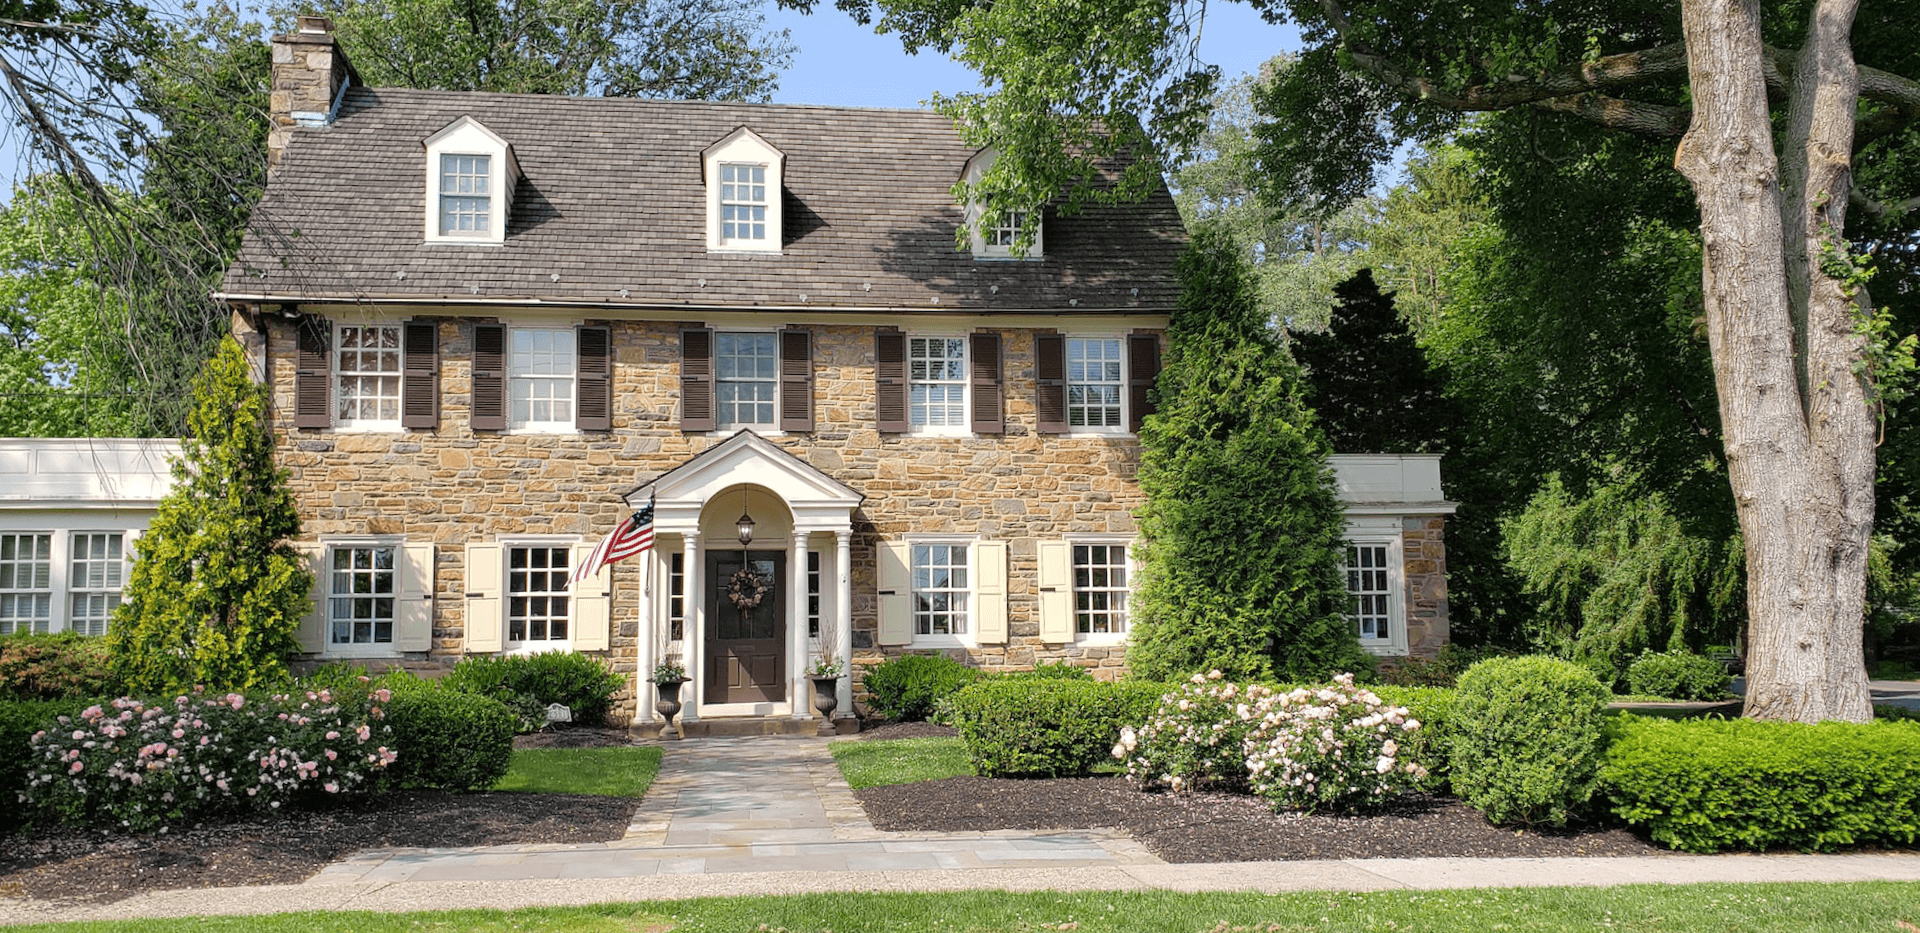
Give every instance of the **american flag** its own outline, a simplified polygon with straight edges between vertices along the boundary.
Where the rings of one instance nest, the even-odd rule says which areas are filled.
[[[584,562],[574,569],[569,581],[569,588],[596,574],[606,566],[651,549],[654,542],[654,504],[650,504],[636,512],[597,545]]]

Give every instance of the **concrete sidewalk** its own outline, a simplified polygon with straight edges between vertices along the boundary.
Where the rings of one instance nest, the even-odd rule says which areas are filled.
[[[661,774],[622,840],[591,845],[379,850],[357,854],[296,885],[155,892],[96,907],[0,899],[0,924],[324,910],[400,911],[474,907],[511,907],[821,891],[1094,890],[1257,891],[1418,889],[1702,882],[1920,880],[1920,855],[1757,856],[1513,859],[1393,859],[1168,865],[1122,834],[1102,831],[943,833],[887,833],[872,828],[820,739],[759,737],[750,739],[704,739],[668,744]]]

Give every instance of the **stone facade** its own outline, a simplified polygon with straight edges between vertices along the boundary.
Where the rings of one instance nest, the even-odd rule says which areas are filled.
[[[1449,640],[1444,532],[1445,519],[1441,516],[1409,516],[1402,519],[1403,562],[1405,585],[1407,644],[1407,655],[1432,661]]]

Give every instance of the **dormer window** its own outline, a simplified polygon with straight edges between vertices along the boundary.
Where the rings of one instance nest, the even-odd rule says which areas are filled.
[[[520,173],[511,145],[472,117],[462,117],[423,141],[426,154],[426,208],[425,239],[429,242],[499,245],[504,242],[511,197]]]
[[[985,203],[977,200],[967,203],[966,218],[972,255],[977,259],[1039,259],[1043,257],[1041,220],[1039,212],[1023,210],[1001,210],[990,214]],[[998,156],[997,150],[989,148],[978,152],[966,165],[963,177],[967,185],[979,184]],[[1018,249],[1019,238],[1029,229],[1032,233],[1032,242],[1023,252]]]
[[[706,186],[706,226],[708,250],[718,252],[780,253],[782,246],[782,202],[784,154],[747,127],[740,127],[702,152],[703,176]]]
[[[1010,249],[1016,244],[1022,229],[1028,222],[1029,212],[1021,211],[1006,211],[998,223],[986,227],[983,231],[984,245],[990,248]]]

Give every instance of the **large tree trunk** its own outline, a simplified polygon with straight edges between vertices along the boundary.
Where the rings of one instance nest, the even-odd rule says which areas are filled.
[[[1822,248],[1845,250],[1841,234],[1850,180],[1849,157],[1859,78],[1850,53],[1850,26],[1857,0],[1820,0],[1795,76],[1786,137],[1785,178],[1775,154],[1764,78],[1759,6],[1756,0],[1683,0],[1683,16],[1694,105],[1692,123],[1679,148],[1675,164],[1693,185],[1701,212],[1705,310],[1733,490],[1746,545],[1749,612],[1747,716],[1772,719],[1866,721],[1872,717],[1861,649],[1868,543],[1872,529],[1875,417],[1853,365],[1862,355],[1852,324],[1855,303],[1822,269]]]

